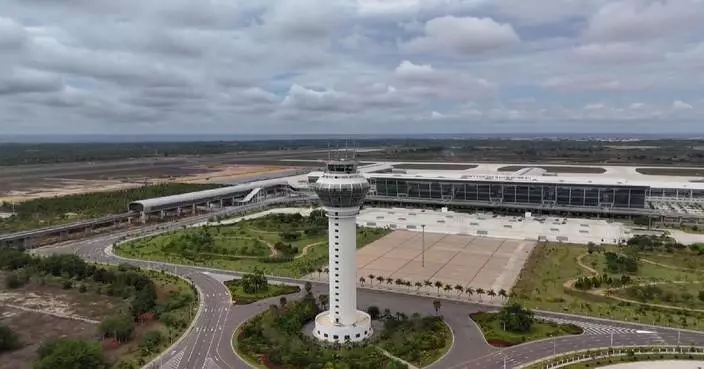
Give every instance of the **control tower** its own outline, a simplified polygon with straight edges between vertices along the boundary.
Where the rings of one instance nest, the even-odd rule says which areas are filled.
[[[357,268],[356,261],[356,217],[370,186],[368,182],[357,170],[357,162],[346,158],[328,161],[324,174],[312,185],[326,212],[329,222],[329,310],[318,315],[315,320],[314,336],[320,340],[331,342],[357,342],[372,336],[371,318],[367,313],[357,310],[356,297]]]

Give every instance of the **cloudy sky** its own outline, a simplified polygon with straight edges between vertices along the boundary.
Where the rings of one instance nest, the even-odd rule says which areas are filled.
[[[0,134],[130,134],[171,133],[226,134],[492,132],[704,132],[704,0],[161,0],[2,0],[0,15]]]

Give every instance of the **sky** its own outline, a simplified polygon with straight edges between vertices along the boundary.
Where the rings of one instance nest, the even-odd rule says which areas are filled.
[[[304,134],[309,133],[362,134],[598,132],[669,133],[704,133],[704,0],[174,0],[2,0],[0,15],[0,134]]]

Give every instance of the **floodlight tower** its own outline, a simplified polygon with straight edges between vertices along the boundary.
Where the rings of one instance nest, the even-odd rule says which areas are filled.
[[[365,197],[370,188],[368,181],[357,170],[357,163],[352,156],[350,160],[347,155],[343,158],[338,157],[327,162],[325,172],[312,186],[326,211],[329,223],[329,310],[318,315],[315,320],[314,336],[320,340],[331,342],[357,342],[372,336],[371,318],[367,313],[357,310],[356,299],[356,218]]]

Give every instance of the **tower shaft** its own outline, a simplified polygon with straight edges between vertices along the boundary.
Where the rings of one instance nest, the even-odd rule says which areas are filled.
[[[329,223],[329,289],[330,313],[330,321],[338,324],[347,325],[353,324],[357,321],[356,286],[357,273],[356,268],[356,216],[358,211],[354,210],[345,212],[341,209],[326,209]]]

